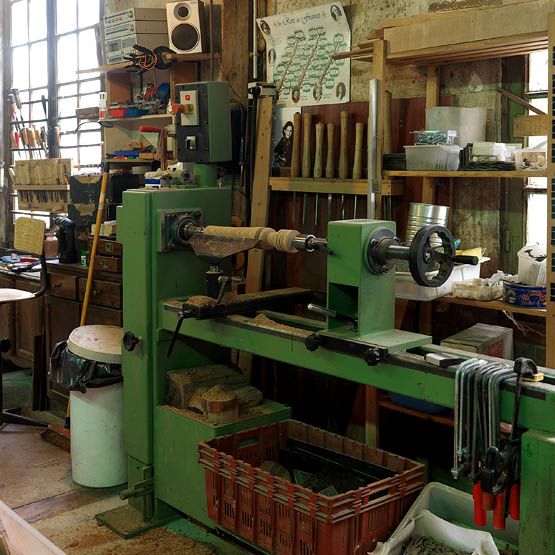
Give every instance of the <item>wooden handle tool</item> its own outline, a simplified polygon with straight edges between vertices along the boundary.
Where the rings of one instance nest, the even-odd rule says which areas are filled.
[[[314,178],[323,178],[323,166],[322,162],[323,152],[323,145],[324,131],[325,127],[324,123],[318,122],[315,127],[316,131],[315,153],[314,170]]]
[[[312,114],[308,112],[305,112],[302,117],[303,117],[303,146],[302,169],[302,178],[309,178],[311,175],[311,134],[312,118]]]
[[[352,179],[362,179],[362,151],[363,143],[364,123],[358,121],[355,125],[355,148],[354,153],[353,172]]]
[[[300,151],[301,129],[301,116],[300,112],[295,112],[294,117],[293,140],[291,162],[291,177],[299,177],[300,171]]]
[[[335,123],[327,123],[327,154],[326,169],[325,174],[326,178],[335,178]]]
[[[349,175],[348,154],[349,128],[349,123],[350,113],[347,111],[340,111],[340,147],[339,164],[338,175],[340,179],[348,179]]]

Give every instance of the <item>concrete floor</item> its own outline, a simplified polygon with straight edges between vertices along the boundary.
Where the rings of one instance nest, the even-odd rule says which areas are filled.
[[[156,554],[179,555],[208,555],[212,554],[239,555],[248,551],[226,544],[222,540],[191,525],[181,518],[165,528],[153,531],[131,540],[124,540],[109,530],[98,525],[94,518],[95,514],[126,504],[118,496],[120,488],[96,489],[82,487],[72,481],[70,454],[42,440],[39,435],[43,429],[9,425],[0,430],[0,499],[60,548],[68,554],[78,553],[86,555],[109,554],[127,555]],[[30,395],[30,373],[23,371],[5,373],[4,380],[5,406],[14,406],[16,400],[24,407]],[[48,413],[38,413],[41,419],[51,421],[56,419]],[[195,540],[191,539],[183,534],[193,535]]]

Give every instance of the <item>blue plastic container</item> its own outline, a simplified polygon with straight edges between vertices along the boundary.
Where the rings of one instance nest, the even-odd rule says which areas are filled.
[[[394,393],[390,393],[390,397],[391,401],[398,405],[415,410],[429,414],[439,414],[447,410],[445,407],[436,404],[406,396]]]
[[[503,298],[504,302],[510,305],[528,308],[546,308],[546,286],[531,286],[506,282],[503,283]]]

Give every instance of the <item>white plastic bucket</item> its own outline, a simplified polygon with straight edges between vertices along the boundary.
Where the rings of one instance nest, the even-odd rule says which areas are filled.
[[[466,108],[468,107],[432,107],[426,109],[426,129],[437,129],[444,130],[451,129],[457,131],[457,136],[454,143],[464,148],[467,143],[471,143],[485,141],[486,137],[486,127],[487,109],[482,107]]]
[[[88,388],[85,393],[70,391],[71,419],[71,444],[72,476],[74,481],[83,486],[100,488],[116,486],[127,482],[127,457],[124,450],[123,435],[123,383],[97,388]]]

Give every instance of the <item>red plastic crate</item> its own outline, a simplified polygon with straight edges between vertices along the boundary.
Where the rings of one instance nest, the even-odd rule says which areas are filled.
[[[209,517],[221,526],[251,543],[275,555],[361,555],[373,550],[377,542],[385,540],[396,527],[424,485],[424,465],[293,420],[282,422],[233,434],[199,444],[200,464],[205,467],[207,508]],[[264,461],[277,459],[280,446],[285,446],[287,438],[293,438],[389,468],[397,472],[394,476],[334,497],[327,497],[256,468]]]

